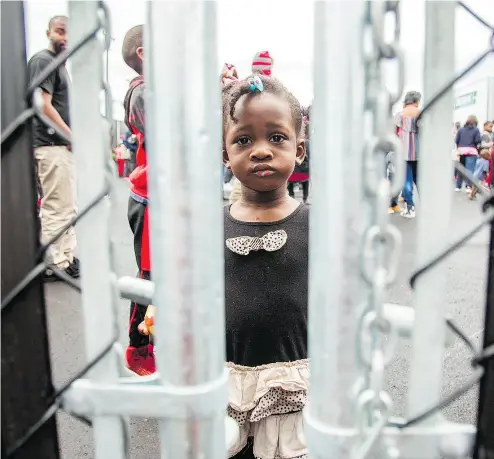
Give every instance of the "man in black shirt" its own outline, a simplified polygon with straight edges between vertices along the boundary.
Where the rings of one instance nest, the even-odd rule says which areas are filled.
[[[76,198],[74,160],[70,144],[56,133],[54,129],[45,125],[42,121],[35,119],[33,125],[35,154],[39,179],[43,195],[41,214],[42,242],[46,243],[65,225],[76,216]],[[67,136],[71,137],[69,110],[69,93],[70,79],[66,68],[63,64],[38,85],[42,92],[44,114]],[[35,54],[28,63],[29,83],[31,84],[59,53],[67,48],[67,28],[68,18],[64,16],[56,16],[50,20],[47,32],[49,47]],[[76,245],[75,228],[71,227],[51,245],[47,255],[50,267],[45,274],[46,281],[57,279],[52,270],[64,270],[74,278],[79,277],[79,261],[74,255]]]

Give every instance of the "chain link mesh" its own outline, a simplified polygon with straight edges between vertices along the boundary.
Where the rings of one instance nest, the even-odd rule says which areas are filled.
[[[390,425],[402,428],[415,424],[450,404],[477,383],[482,376],[485,362],[494,357],[494,345],[487,348],[478,353],[473,344],[451,320],[446,321],[448,326],[471,351],[474,371],[468,382],[454,391],[437,405],[410,420],[396,421],[390,417],[392,404],[391,397],[383,389],[383,373],[392,356],[394,339],[384,340],[384,333],[393,333],[392,324],[384,318],[382,309],[384,291],[395,279],[402,236],[397,229],[388,223],[387,208],[390,197],[398,194],[402,187],[405,175],[401,146],[391,130],[391,108],[401,97],[404,85],[404,65],[403,52],[399,44],[400,34],[400,1],[382,2],[366,2],[366,15],[364,28],[370,32],[372,47],[363,56],[366,73],[366,91],[364,111],[369,113],[373,121],[373,136],[365,147],[365,171],[364,184],[372,222],[364,234],[364,264],[362,275],[370,290],[368,301],[362,315],[357,358],[364,364],[367,374],[356,401],[359,423],[365,439],[358,453],[360,459],[365,458],[377,440],[383,427]],[[2,157],[10,150],[4,148],[10,141],[22,135],[26,124],[35,116],[64,139],[71,141],[43,112],[43,104],[38,86],[51,74],[88,43],[96,39],[103,39],[107,51],[111,40],[109,12],[104,2],[99,2],[98,24],[79,42],[70,49],[60,53],[29,87],[26,93],[28,107],[1,133]],[[39,248],[37,255],[38,264],[6,295],[1,305],[2,314],[6,313],[16,297],[48,267],[44,259],[49,246],[111,193],[114,167],[109,160],[105,185],[85,208],[46,243]],[[484,189],[468,170],[458,163],[455,166],[458,172],[473,183],[485,197],[483,204],[484,216],[475,226],[455,241],[441,254],[414,272],[410,278],[410,285],[413,290],[417,278],[453,253],[483,228],[494,221],[494,194]],[[62,406],[61,397],[73,382],[87,374],[114,346],[118,339],[118,328],[115,326],[115,335],[96,357],[54,393],[50,407],[44,414],[7,452],[7,457],[13,456]],[[481,63],[489,54],[494,53],[494,27],[459,0],[457,4],[491,32],[489,47],[466,68],[448,82],[425,105],[418,120],[462,78]],[[381,75],[380,65],[382,60],[394,61],[398,68],[397,92],[393,93],[387,90]],[[394,151],[395,176],[391,183],[382,178],[385,167],[384,155],[390,151]],[[392,13],[395,20],[393,40],[389,43],[384,40],[384,15]],[[105,97],[106,121],[111,122],[112,99],[109,86],[102,76],[102,87]],[[67,274],[55,270],[55,275],[76,290],[81,291],[80,285]],[[90,419],[74,416],[90,426]],[[370,352],[364,351],[365,343],[371,343]]]
[[[62,52],[43,70],[35,80],[31,82],[26,92],[27,108],[1,133],[2,157],[12,150],[4,147],[24,134],[26,125],[35,117],[52,129],[63,139],[70,142],[70,138],[44,114],[40,85],[45,80],[71,57],[93,40],[99,40],[103,42],[105,51],[109,48],[111,36],[109,10],[104,2],[99,2],[99,8],[96,26],[87,33],[84,38],[69,49]],[[2,315],[8,312],[15,298],[36,279],[44,273],[48,266],[45,256],[50,246],[102,201],[111,194],[115,168],[109,159],[107,163],[106,178],[104,186],[80,212],[45,243],[40,246],[36,255],[37,265],[29,272],[23,278],[4,298],[1,304]],[[54,391],[49,407],[36,423],[31,426],[23,436],[14,443],[6,453],[6,457],[12,457],[47,421],[53,417],[59,408],[63,408],[61,396],[67,391],[74,381],[86,375],[114,346],[118,341],[118,328],[116,325],[114,334],[108,344],[88,363],[67,382]],[[102,76],[102,91],[104,92],[106,124],[112,120],[112,99],[109,86]],[[53,270],[53,274],[75,290],[81,292],[80,283],[62,270]],[[91,426],[91,421],[87,418],[69,413],[86,424]],[[115,289],[114,299],[118,298],[118,293]],[[112,277],[116,286],[116,274]]]

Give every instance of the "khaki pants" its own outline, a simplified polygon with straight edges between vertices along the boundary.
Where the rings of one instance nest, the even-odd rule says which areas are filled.
[[[49,146],[35,148],[35,157],[37,162],[38,174],[43,193],[41,213],[42,244],[47,243],[59,230],[76,216],[75,170],[73,153],[63,146]],[[51,245],[47,252],[47,263],[60,268],[66,268],[73,261],[76,244],[76,240],[74,228],[70,227]]]

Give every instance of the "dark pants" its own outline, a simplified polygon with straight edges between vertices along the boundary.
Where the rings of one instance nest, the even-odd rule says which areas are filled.
[[[134,236],[134,248],[137,265],[139,270],[138,277],[147,280],[151,280],[151,274],[149,270],[143,268],[149,266],[149,259],[143,260],[143,257],[148,257],[148,229],[146,223],[148,207],[145,203],[138,202],[131,197],[128,206],[128,216],[129,224]],[[138,326],[144,319],[148,305],[142,305],[131,301],[129,319],[129,345],[137,348],[147,346],[150,342],[149,336],[142,335],[138,330]]]
[[[407,167],[406,172],[406,179],[405,184],[403,190],[403,197],[408,206],[414,206],[413,199],[413,187],[414,183],[418,188],[417,182],[418,183],[418,161],[407,161],[406,166]]]
[[[302,186],[303,196],[303,202],[307,201],[309,193],[309,181],[307,180],[308,181],[301,182]],[[294,198],[294,186],[295,182],[288,182],[288,187],[287,185],[289,195]]]
[[[253,443],[249,442],[247,446],[240,452],[235,455],[230,459],[255,459],[255,457],[253,451]]]

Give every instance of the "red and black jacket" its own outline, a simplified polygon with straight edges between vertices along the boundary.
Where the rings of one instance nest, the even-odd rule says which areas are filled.
[[[147,201],[148,196],[147,177],[148,164],[147,163],[147,155],[145,149],[145,93],[144,76],[138,76],[132,80],[130,84],[124,100],[125,118],[125,123],[129,130],[137,137],[136,168],[129,177],[131,188],[131,192]]]

